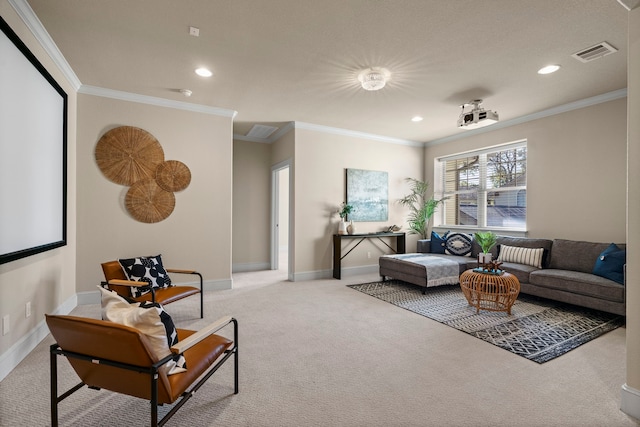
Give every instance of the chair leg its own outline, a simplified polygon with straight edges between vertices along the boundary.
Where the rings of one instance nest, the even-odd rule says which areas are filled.
[[[201,320],[203,317],[204,309],[203,294],[204,296],[203,282],[203,278],[201,274],[197,272],[193,272],[199,276],[200,286],[200,302]]]
[[[52,427],[56,427],[58,426],[57,393],[57,355],[53,352],[54,348],[51,346],[50,355],[50,406]]]
[[[237,321],[234,317],[232,320],[234,323],[234,354],[234,394],[238,394],[239,390],[239,371],[238,348],[238,325]]]

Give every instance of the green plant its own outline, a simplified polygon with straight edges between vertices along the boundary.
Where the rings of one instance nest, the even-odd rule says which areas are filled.
[[[340,218],[344,220],[347,216],[353,212],[355,212],[355,210],[354,206],[345,202],[343,202],[340,206],[339,210],[336,212],[339,214]]]
[[[419,234],[424,239],[428,238],[428,230],[431,219],[440,203],[448,198],[436,199],[432,196],[428,197],[429,183],[412,178],[406,178],[406,181],[410,183],[410,187],[411,193],[399,200],[400,204],[410,209],[408,220],[410,234]]]
[[[497,244],[497,236],[492,232],[477,232],[474,234],[474,238],[477,242],[481,248],[483,253],[489,253],[493,247]]]

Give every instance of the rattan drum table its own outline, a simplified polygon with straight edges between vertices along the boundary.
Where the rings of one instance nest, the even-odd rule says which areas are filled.
[[[512,274],[505,272],[498,273],[482,272],[478,272],[471,269],[462,273],[460,277],[460,286],[470,306],[476,307],[476,314],[481,309],[492,311],[505,311],[510,315],[512,306],[516,300],[520,290],[520,284],[517,278]]]

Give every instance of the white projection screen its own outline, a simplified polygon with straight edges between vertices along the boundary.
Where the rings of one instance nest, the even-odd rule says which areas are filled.
[[[66,176],[67,170],[66,135],[67,95],[0,16],[0,119],[0,265],[66,245]]]

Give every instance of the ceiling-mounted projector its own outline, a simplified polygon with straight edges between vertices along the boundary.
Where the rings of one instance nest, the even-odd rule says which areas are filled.
[[[459,128],[471,130],[497,123],[499,119],[498,113],[494,111],[486,110],[479,105],[484,101],[481,98],[462,105],[462,110],[457,122]],[[470,110],[465,111],[465,107],[469,106],[474,107]]]

